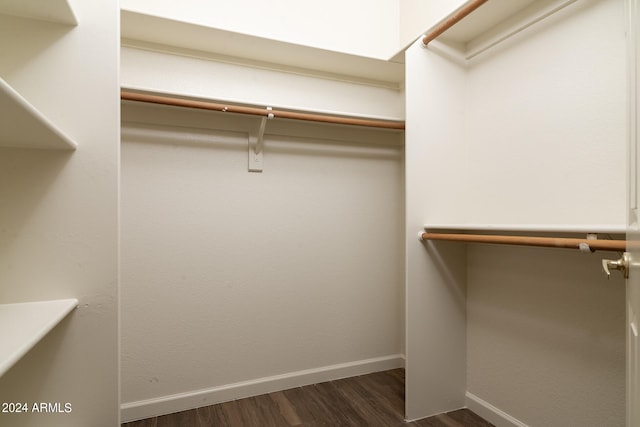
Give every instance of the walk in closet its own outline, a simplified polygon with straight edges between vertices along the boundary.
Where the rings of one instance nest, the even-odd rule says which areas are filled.
[[[0,404],[0,426],[106,427],[281,390],[382,371],[404,379],[405,418],[410,421],[467,407],[498,427],[625,427],[627,366],[632,349],[626,315],[629,285],[616,263],[627,249],[635,188],[629,112],[635,81],[628,81],[631,38],[627,19],[638,0],[330,0],[314,3],[292,0],[215,2],[201,1],[0,0]],[[394,382],[394,409],[403,398]]]

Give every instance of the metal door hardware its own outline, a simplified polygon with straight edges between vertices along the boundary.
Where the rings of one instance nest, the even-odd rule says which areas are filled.
[[[604,271],[607,275],[608,280],[611,274],[609,270],[620,270],[623,274],[625,279],[629,278],[629,273],[630,257],[628,252],[624,252],[621,258],[617,260],[603,259],[602,262],[602,266]]]

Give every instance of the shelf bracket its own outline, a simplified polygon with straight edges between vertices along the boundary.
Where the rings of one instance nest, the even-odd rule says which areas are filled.
[[[249,164],[248,169],[249,172],[263,172],[264,134],[267,120],[271,119],[275,116],[271,111],[272,107],[266,107],[268,114],[266,117],[262,117],[256,131],[249,133],[248,144],[248,160]]]

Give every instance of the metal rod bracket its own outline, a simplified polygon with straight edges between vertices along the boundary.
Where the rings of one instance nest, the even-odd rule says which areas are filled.
[[[269,112],[266,117],[262,117],[256,131],[249,133],[248,144],[248,160],[249,164],[248,169],[249,172],[263,172],[264,135],[267,119],[271,119],[275,116],[271,111],[272,107],[265,107]]]

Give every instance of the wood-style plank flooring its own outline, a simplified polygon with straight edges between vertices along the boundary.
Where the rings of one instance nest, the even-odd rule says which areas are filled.
[[[404,421],[404,369],[396,369],[387,371],[311,385],[262,395],[152,418],[123,424],[122,427],[256,427],[325,426],[329,427],[346,426],[387,427],[404,426],[429,427],[495,427],[470,411],[463,409],[408,423]]]

